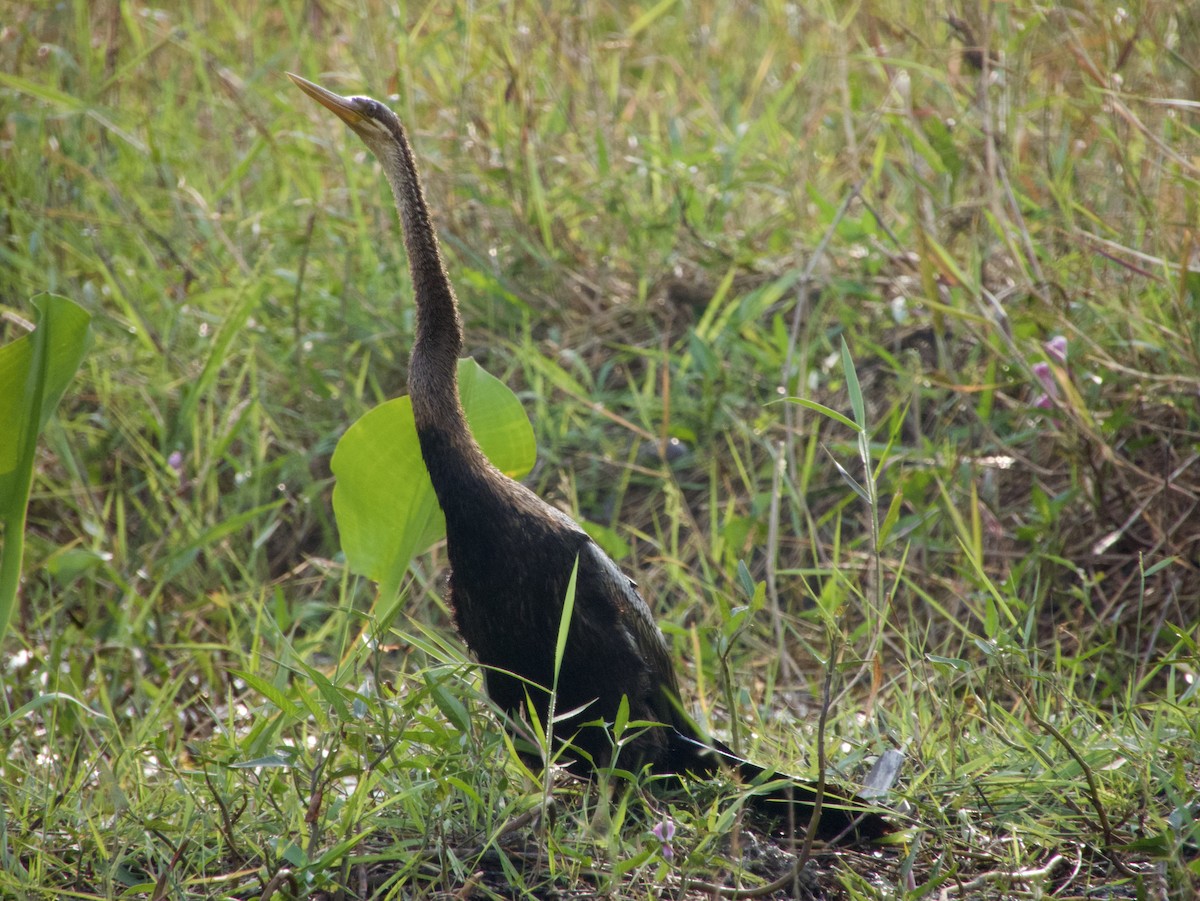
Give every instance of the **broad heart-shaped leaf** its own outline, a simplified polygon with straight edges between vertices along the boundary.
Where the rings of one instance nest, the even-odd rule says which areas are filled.
[[[358,419],[339,440],[330,464],[335,477],[333,504],[342,547],[351,570],[379,583],[381,597],[393,597],[412,558],[445,535],[445,523],[420,452],[410,399],[406,396],[383,403]],[[459,392],[473,435],[494,465],[512,478],[521,478],[532,469],[536,454],[532,427],[517,397],[502,383],[469,358],[458,361]]]
[[[85,310],[66,298],[44,293],[31,301],[40,314],[34,332],[0,348],[0,522],[3,526],[3,543],[0,547],[0,639],[4,635],[15,604],[22,560],[26,508],[32,480],[38,435],[60,400],[82,359],[88,345],[90,316]]]

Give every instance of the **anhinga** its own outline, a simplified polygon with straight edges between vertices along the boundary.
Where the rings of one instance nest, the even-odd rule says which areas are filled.
[[[635,585],[572,519],[496,469],[487,459],[470,433],[458,394],[456,368],[464,339],[456,299],[443,263],[411,148],[399,118],[379,101],[359,96],[340,96],[294,75],[289,76],[304,92],[348,124],[380,161],[399,210],[415,295],[416,331],[408,369],[409,390],[421,451],[446,522],[450,593],[457,629],[484,669],[485,687],[496,705],[518,719],[528,702],[546,724],[550,693],[530,686],[553,686],[556,641],[570,576],[578,565],[573,612],[557,680],[556,710],[578,712],[553,730],[571,744],[567,750],[577,770],[608,766],[613,759],[613,739],[602,723],[614,723],[623,697],[628,699],[629,720],[662,724],[639,731],[620,751],[622,768],[648,766],[653,773],[704,776],[729,766],[747,780],[762,780],[766,773],[702,734],[681,709],[676,678],[666,641]],[[890,831],[890,823],[855,796],[832,790],[823,795],[818,837],[874,839]],[[812,783],[792,779],[785,789],[754,796],[779,819],[790,815],[801,832],[809,820],[817,792]]]

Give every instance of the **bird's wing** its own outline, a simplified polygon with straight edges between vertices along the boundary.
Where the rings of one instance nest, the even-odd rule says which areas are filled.
[[[678,683],[668,644],[649,607],[633,581],[590,539],[579,551],[579,583],[591,586],[598,602],[609,606],[612,620],[633,648],[644,665],[649,693],[645,700],[650,709],[643,716],[673,726],[688,735],[698,737],[694,726],[680,707]]]

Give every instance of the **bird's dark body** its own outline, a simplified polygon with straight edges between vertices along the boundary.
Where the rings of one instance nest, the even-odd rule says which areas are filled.
[[[420,438],[447,524],[447,549],[450,560],[450,597],[458,631],[485,669],[487,693],[502,709],[516,714],[530,701],[544,726],[548,719],[548,687],[554,684],[554,655],[571,573],[578,562],[573,610],[557,683],[556,711],[580,713],[554,728],[597,766],[612,764],[612,742],[606,730],[582,724],[614,720],[623,697],[629,698],[630,719],[667,723],[679,718],[670,698],[677,694],[666,643],[636,588],[578,525],[526,488],[495,471],[449,472],[446,435],[432,429]],[[663,729],[640,732],[621,753],[622,765],[669,768]]]
[[[573,520],[500,472],[488,461],[470,434],[458,395],[455,366],[462,349],[462,331],[453,291],[445,271],[412,154],[401,123],[389,109],[369,98],[341,97],[292,75],[300,88],[341,117],[381,160],[400,212],[416,300],[416,334],[409,365],[409,390],[422,454],[446,521],[451,597],[457,629],[483,667],[489,697],[515,721],[532,707],[544,725],[547,721],[557,639],[572,569],[578,566],[572,618],[557,680],[556,712],[574,714],[553,726],[557,745],[577,771],[616,764],[627,771],[648,767],[655,773],[704,776],[728,765],[749,781],[764,776],[764,770],[733,755],[725,746],[702,735],[681,710],[675,674],[666,641],[636,587]],[[890,829],[878,813],[855,813],[846,806],[862,807],[860,800],[834,792],[826,794],[817,834],[828,839],[844,834],[874,839]],[[791,818],[802,830],[816,793],[812,785],[795,779],[786,789],[757,797],[780,818]],[[636,731],[614,759],[613,738],[602,724],[614,722],[623,699],[628,699],[629,720],[662,724]]]

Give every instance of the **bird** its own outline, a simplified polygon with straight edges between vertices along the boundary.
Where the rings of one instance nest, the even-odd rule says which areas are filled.
[[[421,453],[445,520],[449,602],[457,631],[481,666],[486,693],[513,726],[535,715],[544,727],[557,710],[552,734],[570,769],[583,775],[619,764],[625,770],[644,769],[677,783],[684,777],[709,778],[724,770],[763,789],[749,797],[778,822],[786,820],[802,831],[820,801],[815,837],[825,840],[873,841],[892,831],[891,821],[854,793],[776,774],[741,758],[724,744],[704,734],[684,709],[668,645],[638,587],[572,518],[491,464],[470,432],[457,388],[457,363],[465,341],[456,296],[444,264],[412,148],[400,118],[384,104],[367,96],[343,96],[288,72],[295,85],[346,124],[378,159],[395,198],[408,259],[415,305],[415,333],[408,366],[408,389]],[[563,654],[555,654],[571,576],[576,582]],[[625,704],[626,722],[649,723],[615,743],[611,729]]]

